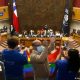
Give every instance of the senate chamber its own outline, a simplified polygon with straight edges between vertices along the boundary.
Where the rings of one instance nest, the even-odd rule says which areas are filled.
[[[80,80],[80,1],[78,0],[0,0],[0,80]]]

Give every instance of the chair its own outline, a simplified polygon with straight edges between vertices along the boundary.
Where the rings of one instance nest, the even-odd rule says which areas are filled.
[[[5,71],[4,64],[1,60],[0,63],[0,80],[6,80],[5,77]]]

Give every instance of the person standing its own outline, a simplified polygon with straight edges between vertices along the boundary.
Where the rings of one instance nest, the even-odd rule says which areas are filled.
[[[80,67],[80,62],[79,51],[75,49],[69,49],[69,51],[68,51],[64,49],[62,53],[61,55],[60,53],[58,56],[55,62],[56,66],[55,72],[56,71],[57,72],[56,75],[56,80],[75,80],[75,78],[77,74]],[[62,56],[64,57],[61,59],[60,60],[62,54]]]
[[[23,77],[23,65],[28,63],[26,57],[21,54],[20,53],[17,49],[16,51],[17,45],[18,47],[18,42],[17,38],[13,37],[12,37],[7,40],[8,48],[9,49],[4,49],[2,52],[2,58],[4,62],[5,70],[6,80],[24,80]]]
[[[48,42],[47,41],[43,41],[43,45],[40,40],[36,40],[32,42],[33,50],[30,56],[31,62],[33,67],[34,73],[34,80],[48,80],[49,78],[49,64],[47,58],[49,52],[50,54],[50,50],[51,52],[54,48],[53,49],[54,45],[54,40],[51,40],[51,42],[50,46],[48,46]]]

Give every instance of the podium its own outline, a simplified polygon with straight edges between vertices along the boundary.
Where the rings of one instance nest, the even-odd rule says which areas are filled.
[[[5,33],[1,33],[0,36],[0,41],[4,41],[7,40],[8,35],[7,32],[3,32]]]

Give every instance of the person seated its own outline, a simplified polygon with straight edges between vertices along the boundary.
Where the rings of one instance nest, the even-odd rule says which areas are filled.
[[[25,30],[23,30],[22,35],[24,38],[27,34],[28,35],[27,31]]]
[[[80,67],[80,62],[79,51],[75,49],[69,49],[69,51],[65,50],[67,49],[65,47],[62,52],[61,50],[62,54],[60,53],[57,58],[55,62],[56,66],[56,68],[54,74],[56,71],[56,80],[75,80],[75,78]],[[61,54],[63,56],[61,59]]]
[[[24,80],[23,77],[23,65],[28,63],[26,57],[21,54],[20,53],[16,48],[17,48],[19,42],[18,41],[16,37],[12,37],[7,40],[8,48],[3,50],[2,53],[2,58],[4,62],[5,68],[5,70],[6,80]]]
[[[30,36],[33,37],[35,33],[34,30],[30,30]]]
[[[76,29],[72,29],[74,30],[71,32],[71,36],[74,36],[72,35],[76,34]]]
[[[37,30],[37,37],[41,37],[41,31],[39,30]]]
[[[80,35],[80,30],[77,30],[77,34]]]
[[[44,29],[41,29],[40,31],[41,37],[44,37]]]

